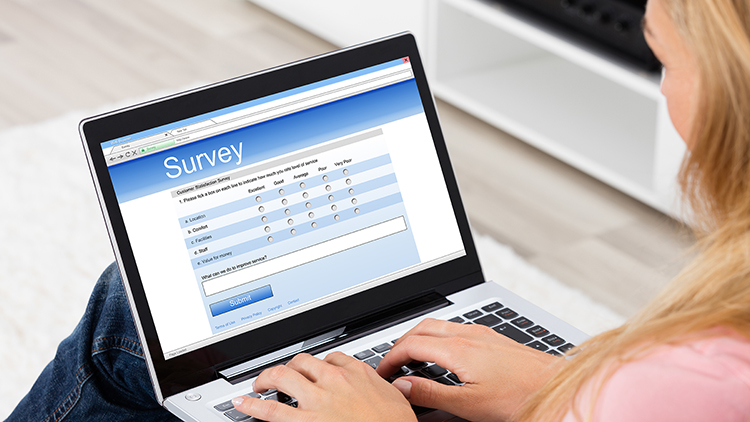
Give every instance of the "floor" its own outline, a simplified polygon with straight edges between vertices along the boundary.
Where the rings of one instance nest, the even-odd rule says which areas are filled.
[[[244,0],[0,0],[0,130],[37,122],[74,110],[87,109],[163,90],[175,90],[197,82],[213,82],[330,50],[333,46]],[[476,232],[486,233],[507,244],[533,264],[566,283],[578,288],[627,317],[647,302],[684,264],[693,237],[673,220],[443,102],[437,102],[467,212]]]

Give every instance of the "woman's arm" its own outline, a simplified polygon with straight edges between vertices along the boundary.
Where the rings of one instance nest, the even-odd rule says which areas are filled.
[[[425,320],[401,338],[381,362],[377,373],[364,363],[340,353],[331,353],[323,361],[302,353],[284,366],[271,368],[261,373],[254,386],[256,392],[274,388],[298,399],[298,409],[283,404],[246,397],[235,401],[235,408],[259,419],[270,421],[339,421],[416,420],[409,403],[444,410],[464,418],[479,421],[504,420],[555,373],[565,360],[523,346],[483,326],[459,324],[435,320]],[[433,381],[417,377],[403,377],[390,384],[384,380],[402,366],[414,360],[433,362],[455,373],[466,384],[462,386],[446,386]]]
[[[403,336],[381,362],[377,372],[384,376],[388,376],[401,366],[413,361],[423,361],[434,362],[456,374],[465,386],[447,386],[421,377],[403,377],[392,383],[415,405],[444,410],[460,417],[474,421],[505,420],[517,410],[529,396],[537,391],[558,371],[565,360],[524,346],[482,325],[466,325],[430,319],[426,319]]]

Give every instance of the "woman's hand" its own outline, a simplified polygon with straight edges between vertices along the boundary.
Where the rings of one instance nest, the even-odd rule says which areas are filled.
[[[393,383],[413,405],[440,409],[471,421],[491,421],[507,419],[564,364],[564,360],[522,345],[496,332],[489,327],[478,325],[466,325],[431,319],[426,319],[399,339],[392,349],[380,363],[377,372],[384,377],[388,377],[400,367],[413,361],[434,362],[456,374],[465,386],[448,386],[423,378],[413,376],[399,378]]]
[[[254,383],[254,391],[260,392],[270,389],[276,389],[297,399],[299,407],[295,408],[275,401],[244,397],[233,400],[235,408],[258,419],[273,422],[296,421],[344,422],[363,421],[417,421],[409,403],[399,391],[382,378],[367,364],[339,352],[330,353],[323,361],[304,353],[297,355],[286,365],[273,367],[262,372]]]

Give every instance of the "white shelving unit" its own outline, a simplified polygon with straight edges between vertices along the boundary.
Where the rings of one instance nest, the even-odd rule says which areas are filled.
[[[662,211],[674,215],[677,211],[675,200],[676,186],[675,179],[685,146],[671,125],[659,87],[659,77],[639,71],[626,64],[590,49],[550,29],[533,23],[494,3],[475,0],[438,0],[431,5],[428,63],[434,92],[440,97],[561,160]]]
[[[496,3],[486,0],[385,0],[377,2],[362,0],[250,0],[340,46],[348,45],[405,30],[411,30],[417,38],[426,61],[431,85],[437,96],[661,211],[677,216],[675,179],[685,148],[669,120],[665,102],[659,91],[659,77],[638,70],[627,64],[589,48],[563,34],[514,14]]]

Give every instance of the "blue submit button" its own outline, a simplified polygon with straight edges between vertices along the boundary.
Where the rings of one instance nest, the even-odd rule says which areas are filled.
[[[232,297],[210,305],[211,312],[214,317],[233,310],[264,300],[273,296],[273,294],[270,284],[257,289]]]

